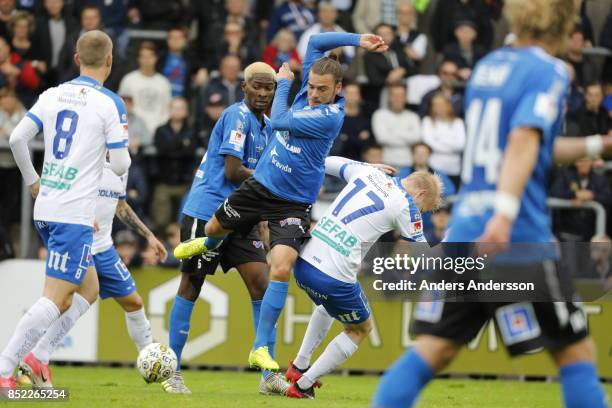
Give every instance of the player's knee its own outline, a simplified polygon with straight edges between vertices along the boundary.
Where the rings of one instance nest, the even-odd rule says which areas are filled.
[[[286,282],[290,280],[292,265],[286,262],[281,262],[283,263],[272,264],[270,270],[270,280]]]
[[[222,228],[215,216],[205,224],[205,235],[208,236],[214,236],[221,233],[222,232]]]
[[[452,341],[434,336],[421,336],[417,338],[415,345],[415,349],[435,372],[439,372],[449,365],[459,353],[461,346],[452,342]]]
[[[594,343],[590,337],[587,338],[572,344],[558,351],[551,353],[558,367],[562,367],[574,363],[588,361],[595,362],[596,358],[596,348]]]
[[[198,276],[194,274],[190,274],[182,273],[181,279],[177,293],[180,297],[187,300],[192,302],[196,301],[200,294],[202,286],[204,282],[204,278]]]
[[[140,310],[144,307],[144,304],[142,299],[138,293],[134,293],[133,295],[128,297],[122,304],[123,307],[126,312],[132,312]]]
[[[69,295],[60,300],[58,301],[60,302],[55,302],[57,307],[58,307],[60,314],[62,314],[70,308],[72,304],[73,300],[73,296],[74,294],[73,293]]]
[[[359,343],[365,339],[372,331],[372,327],[371,320],[369,319],[357,325],[345,325],[345,331],[351,338],[355,340]]]

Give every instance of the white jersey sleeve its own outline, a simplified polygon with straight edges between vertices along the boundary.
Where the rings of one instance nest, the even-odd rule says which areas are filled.
[[[410,196],[406,194],[405,205],[402,206],[397,217],[396,222],[401,234],[401,239],[412,242],[427,242],[424,236],[423,229],[423,223],[421,214]]]

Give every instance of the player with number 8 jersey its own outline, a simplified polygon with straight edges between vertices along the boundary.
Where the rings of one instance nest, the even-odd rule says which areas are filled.
[[[0,393],[6,393],[17,386],[13,374],[18,363],[37,343],[45,333],[61,323],[60,315],[76,319],[87,310],[99,293],[94,269],[89,267],[97,196],[107,150],[111,169],[119,176],[125,174],[131,161],[128,152],[127,115],[123,101],[116,95],[102,86],[112,68],[112,42],[109,36],[101,31],[93,30],[82,35],[77,42],[74,60],[80,68],[80,77],[46,91],[15,128],[10,138],[10,145],[19,168],[36,201],[34,211],[35,225],[48,250],[43,296],[29,309],[19,322],[14,333],[0,356]],[[44,136],[45,150],[42,172],[40,177],[32,165],[27,142],[42,130]],[[41,373],[45,379],[49,373]]]
[[[92,78],[80,76],[75,79],[45,91],[27,114],[37,125],[44,135],[45,149],[44,160],[40,182],[41,189],[34,208],[34,220],[40,220],[93,226],[96,199],[107,149],[126,148],[128,141],[127,111],[121,98],[104,87]]]

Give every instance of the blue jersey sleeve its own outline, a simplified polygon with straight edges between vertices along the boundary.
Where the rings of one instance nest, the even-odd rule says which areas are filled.
[[[305,56],[302,62],[302,74],[303,72],[302,89],[306,86],[310,70],[315,61],[325,56],[326,52],[342,46],[359,46],[360,40],[360,34],[333,32],[329,32],[312,35],[309,40]]]
[[[544,137],[554,137],[556,123],[562,114],[565,100],[568,88],[568,78],[566,73],[562,72],[557,66],[552,73],[550,71],[536,76],[533,84],[528,84],[515,109],[510,122],[510,130],[522,127],[534,128],[540,130]]]
[[[218,150],[220,155],[229,155],[234,156],[242,160],[244,158],[245,150],[245,144],[249,129],[248,130],[249,122],[245,113],[239,109],[231,109],[225,113],[224,117],[219,120],[223,120],[223,126],[222,131],[223,139]]]
[[[274,130],[281,130],[290,131],[293,136],[305,138],[324,138],[335,137],[336,133],[335,130],[341,127],[344,118],[342,107],[336,104],[328,105],[320,105],[315,107],[293,111],[288,109],[287,104],[287,100],[291,82],[287,80],[281,80],[278,84],[272,108],[271,117],[271,125]]]

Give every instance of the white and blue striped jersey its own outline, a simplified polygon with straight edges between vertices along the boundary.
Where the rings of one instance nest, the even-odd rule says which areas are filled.
[[[356,282],[362,259],[372,245],[385,233],[399,229],[402,239],[414,242],[425,242],[421,214],[411,197],[400,184],[399,178],[391,178],[376,168],[357,162],[348,162],[341,167],[340,175],[348,184],[340,193],[311,232],[312,238],[302,249],[300,257],[321,271],[338,280],[349,283]]]
[[[111,91],[103,87],[93,79],[83,75],[73,80],[49,89],[40,95],[39,99],[26,115],[35,122],[43,133],[45,146],[44,162],[40,182],[40,191],[34,207],[34,220],[93,226],[99,184],[101,180],[107,149],[124,148],[128,143],[127,113],[122,99]]]

